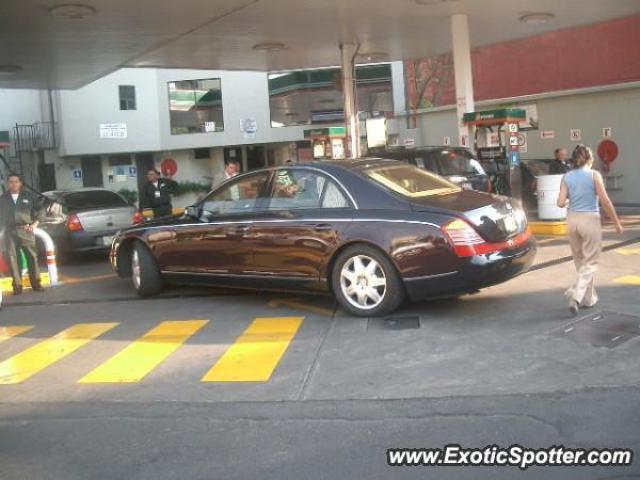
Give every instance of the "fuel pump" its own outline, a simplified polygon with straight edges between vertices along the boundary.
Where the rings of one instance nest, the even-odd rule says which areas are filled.
[[[479,160],[486,172],[491,176],[493,191],[499,194],[521,199],[522,195],[522,183],[520,163],[519,140],[518,136],[520,123],[526,121],[526,111],[521,109],[500,109],[496,110],[466,113],[463,120],[466,126],[473,129],[474,146]]]

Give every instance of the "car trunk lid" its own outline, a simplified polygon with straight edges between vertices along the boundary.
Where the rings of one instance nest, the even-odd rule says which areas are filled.
[[[85,232],[95,233],[118,230],[127,227],[131,225],[135,209],[130,206],[122,206],[124,207],[104,208],[73,212],[78,218]]]
[[[500,242],[512,238],[526,229],[526,221],[518,206],[511,199],[467,190],[463,190],[459,192],[442,195],[434,195],[412,200],[412,208],[416,211],[430,211],[436,213],[452,213],[470,223],[487,242]]]

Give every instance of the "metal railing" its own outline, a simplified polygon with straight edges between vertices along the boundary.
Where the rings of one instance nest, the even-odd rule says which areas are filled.
[[[24,125],[18,124],[14,128],[13,143],[16,154],[23,152],[30,152],[40,150],[54,149],[58,147],[58,134],[56,122],[36,122],[38,123]]]

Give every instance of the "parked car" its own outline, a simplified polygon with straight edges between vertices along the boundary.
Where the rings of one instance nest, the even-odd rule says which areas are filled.
[[[463,147],[443,146],[430,146],[407,149],[403,147],[392,148],[374,151],[376,156],[406,161],[415,166],[428,170],[446,178],[452,182],[466,189],[472,189],[484,192],[491,192],[491,184],[489,176],[471,150]]]
[[[331,291],[346,310],[359,316],[379,316],[391,313],[407,298],[414,300],[463,294],[505,281],[527,270],[535,257],[536,245],[523,211],[509,199],[463,189],[441,177],[403,162],[383,159],[365,159],[268,168],[238,176],[213,191],[197,204],[188,208],[184,216],[153,221],[123,230],[116,235],[110,255],[113,268],[121,277],[131,277],[134,289],[142,296],[158,294],[165,283],[198,284],[295,291]]]
[[[119,194],[105,189],[89,188],[70,191],[61,190],[45,192],[43,195],[48,199],[45,211],[45,218],[39,225],[52,236],[59,256],[63,258],[74,252],[109,249],[114,235],[118,230],[130,226],[136,209]]]

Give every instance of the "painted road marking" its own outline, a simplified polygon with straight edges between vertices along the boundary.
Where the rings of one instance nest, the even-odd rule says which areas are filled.
[[[616,250],[616,252],[622,255],[629,256],[636,255],[640,255],[640,248],[628,248],[626,249],[620,249]]]
[[[62,284],[66,285],[70,285],[83,283],[87,283],[105,280],[118,277],[114,274],[105,274],[101,275],[98,275],[86,277],[70,277],[62,276],[60,280]]]
[[[190,320],[188,321],[165,321],[126,347],[117,354],[82,378],[78,383],[135,383],[140,381],[171,354],[176,350],[194,334],[207,324],[209,320]]]
[[[615,279],[614,282],[616,283],[628,285],[640,286],[640,276],[628,275],[626,276],[620,277]]]
[[[0,385],[16,384],[24,381],[77,350],[84,345],[118,325],[118,323],[87,323],[85,324],[77,324],[31,347],[0,363]]]
[[[284,354],[303,321],[305,317],[271,317],[269,318],[256,318],[252,323],[203,378],[202,382],[267,382],[271,377],[281,358]]]
[[[323,315],[328,316],[332,316],[334,312],[333,310],[329,309],[306,304],[298,301],[293,300],[279,299],[275,299],[270,301],[269,301],[267,305],[272,308],[276,308],[280,306],[285,306],[294,309],[306,311]]]
[[[7,326],[5,327],[0,327],[0,343],[11,338],[22,334],[34,328],[33,326]]]

